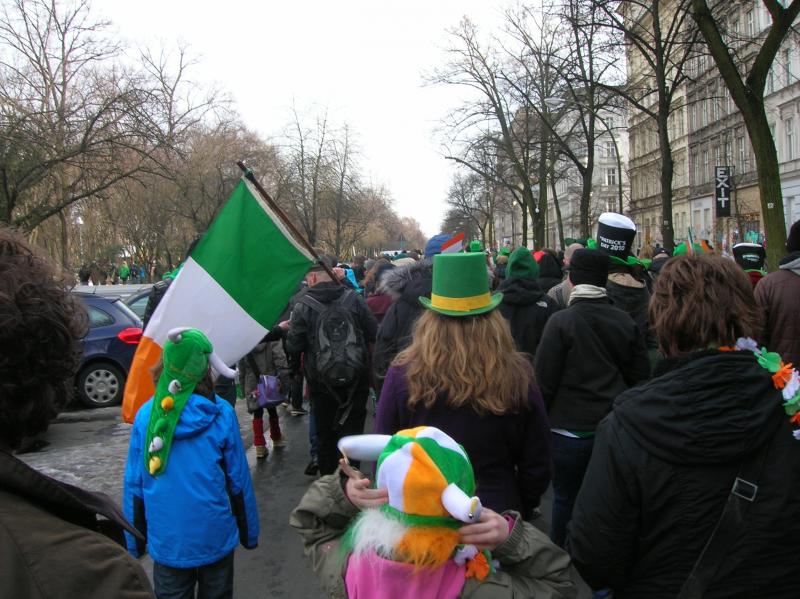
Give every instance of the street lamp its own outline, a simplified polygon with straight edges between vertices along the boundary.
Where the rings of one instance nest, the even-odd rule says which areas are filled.
[[[615,151],[617,162],[617,175],[618,197],[619,212],[623,213],[624,206],[623,195],[622,168],[621,156],[615,135],[604,119],[600,114],[596,113],[594,115],[601,123],[611,138]],[[574,101],[569,101],[559,97],[548,97],[543,100],[546,106],[552,110],[558,110],[569,104],[586,108],[584,105]]]

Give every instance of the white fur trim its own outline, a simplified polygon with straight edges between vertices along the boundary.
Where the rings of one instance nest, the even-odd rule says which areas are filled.
[[[388,516],[379,510],[372,508],[361,512],[355,525],[353,554],[358,555],[373,552],[385,558],[393,557],[395,549],[409,528],[395,518]]]

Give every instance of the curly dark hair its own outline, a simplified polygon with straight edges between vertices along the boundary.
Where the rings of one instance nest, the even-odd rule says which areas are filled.
[[[24,437],[43,432],[70,396],[81,351],[79,340],[85,335],[88,319],[85,311],[69,292],[65,278],[51,262],[34,250],[20,234],[6,227],[0,227],[0,441],[15,450]]]
[[[712,347],[733,345],[739,337],[756,337],[760,330],[761,316],[756,304],[751,284],[744,272],[733,260],[714,254],[702,254],[671,258],[664,266],[655,282],[649,308],[650,323],[657,335],[661,351],[667,356],[675,357],[697,350]]]

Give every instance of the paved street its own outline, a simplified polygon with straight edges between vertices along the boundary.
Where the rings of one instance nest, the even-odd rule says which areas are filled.
[[[301,541],[288,525],[288,516],[312,479],[302,474],[308,460],[307,417],[290,417],[279,410],[286,442],[284,446],[273,451],[265,461],[256,461],[252,440],[251,419],[240,402],[237,410],[256,492],[261,523],[260,546],[254,551],[237,548],[235,571],[235,596],[250,599],[273,598],[323,598],[324,594],[320,590],[308,560],[303,556]],[[102,409],[64,412],[41,440],[49,444],[37,451],[21,454],[20,458],[39,470],[59,479],[93,490],[101,491],[120,501],[130,425],[120,422],[119,407]],[[142,561],[146,571],[151,574],[152,562],[147,557]]]
[[[300,540],[288,525],[288,517],[312,479],[302,473],[308,461],[307,416],[292,417],[279,407],[282,427],[286,441],[283,447],[271,450],[267,460],[257,461],[252,443],[251,419],[242,402],[237,402],[237,411],[254,483],[261,523],[260,546],[254,551],[237,548],[235,571],[235,596],[248,599],[295,598],[310,599],[323,598],[309,561],[304,557]],[[130,426],[121,422],[119,407],[92,410],[78,410],[62,413],[42,438],[34,441],[35,450],[18,456],[27,463],[50,476],[93,490],[104,492],[120,502]],[[549,530],[550,501],[549,492],[543,501],[543,515],[535,523],[543,530]],[[148,575],[152,572],[152,562],[146,556],[142,562]],[[590,597],[590,593],[583,587],[580,598]]]

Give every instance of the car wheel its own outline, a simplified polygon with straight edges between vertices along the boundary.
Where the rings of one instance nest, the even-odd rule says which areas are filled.
[[[125,378],[121,370],[114,365],[106,362],[97,362],[85,367],[78,376],[77,381],[78,396],[84,404],[90,407],[101,407],[114,405],[120,403],[123,394]]]

